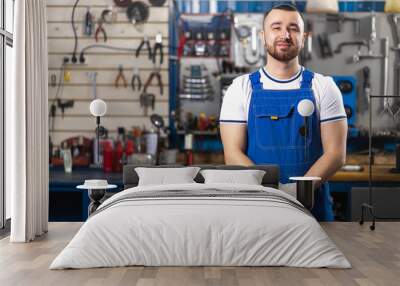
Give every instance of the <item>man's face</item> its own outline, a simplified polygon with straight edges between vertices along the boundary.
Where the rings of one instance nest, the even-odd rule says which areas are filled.
[[[304,45],[304,23],[299,13],[292,11],[288,11],[275,9],[269,13],[264,22],[264,30],[262,34],[266,50],[269,55],[278,61],[287,62],[298,56]]]

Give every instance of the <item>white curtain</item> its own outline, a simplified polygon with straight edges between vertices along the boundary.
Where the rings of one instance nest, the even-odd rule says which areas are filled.
[[[13,87],[13,92],[10,97],[6,98],[6,182],[6,187],[11,189],[11,231],[10,242],[26,242],[30,241],[46,232],[48,228],[48,99],[48,82],[46,4],[46,0],[19,0],[15,2],[14,33],[14,43],[13,54],[14,58]]]

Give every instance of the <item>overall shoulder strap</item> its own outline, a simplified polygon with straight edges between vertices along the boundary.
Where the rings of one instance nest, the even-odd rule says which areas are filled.
[[[262,86],[261,80],[260,82],[261,75],[259,71],[256,71],[249,75],[249,76],[251,83],[252,89],[255,90],[264,88]]]
[[[302,73],[302,79],[300,88],[311,88],[312,84],[312,80],[314,76],[314,73],[311,71],[307,69],[305,69]]]

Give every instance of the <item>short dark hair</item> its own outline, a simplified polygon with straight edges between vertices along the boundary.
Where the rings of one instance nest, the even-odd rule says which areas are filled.
[[[277,10],[292,11],[297,12],[301,17],[304,23],[304,18],[302,14],[297,8],[297,7],[291,4],[279,4],[275,6],[274,6],[269,10],[265,12],[263,19],[263,23],[264,23],[266,18],[272,10]]]

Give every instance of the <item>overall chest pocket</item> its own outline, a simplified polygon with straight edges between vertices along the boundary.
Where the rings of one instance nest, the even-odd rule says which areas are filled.
[[[276,149],[292,148],[296,147],[300,135],[299,130],[303,124],[303,120],[296,112],[294,105],[270,105],[266,106],[258,106],[254,108],[255,120],[255,131],[257,143],[259,147],[268,148],[278,148]]]

